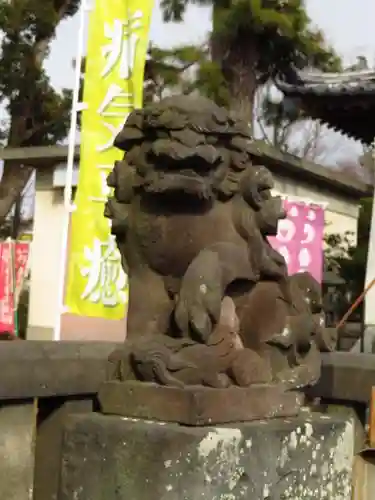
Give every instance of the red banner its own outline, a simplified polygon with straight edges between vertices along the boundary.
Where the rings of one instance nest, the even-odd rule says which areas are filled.
[[[5,333],[15,333],[15,321],[14,314],[15,306],[18,302],[19,297],[27,269],[27,264],[29,253],[29,243],[21,242],[15,244],[12,241],[0,242],[0,334]]]

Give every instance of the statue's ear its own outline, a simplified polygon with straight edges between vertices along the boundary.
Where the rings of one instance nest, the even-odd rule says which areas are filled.
[[[274,185],[272,175],[268,169],[262,165],[252,165],[244,174],[241,180],[241,190],[243,197],[254,210],[259,211],[262,207],[264,203],[266,193],[270,195]]]
[[[223,326],[227,328],[232,332],[239,332],[239,321],[238,317],[236,313],[236,309],[235,305],[233,301],[230,297],[227,296],[222,300],[220,316],[219,322],[220,326]]]
[[[246,202],[256,211],[259,211],[261,208],[263,200],[260,194],[260,192],[257,185],[254,185],[250,186],[245,186],[242,190],[243,197]]]
[[[259,188],[259,182],[256,182],[256,178],[250,170],[249,170],[244,173],[241,179],[240,184],[240,190],[242,195],[244,199],[254,210],[258,211],[261,207],[262,203],[262,199]]]

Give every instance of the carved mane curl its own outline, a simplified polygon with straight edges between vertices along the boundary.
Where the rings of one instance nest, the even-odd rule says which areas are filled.
[[[108,200],[105,211],[105,216],[113,220],[112,232],[116,234],[126,229],[126,220],[129,207],[135,193],[147,192],[162,193],[174,189],[179,177],[185,179],[184,190],[194,196],[206,198],[230,199],[239,189],[241,179],[247,167],[251,164],[250,145],[253,140],[247,123],[234,118],[230,112],[204,97],[192,95],[188,96],[173,96],[135,111],[130,114],[122,130],[115,139],[114,145],[125,153],[124,160],[115,163],[114,168],[108,178],[108,185],[114,189],[114,196]]]

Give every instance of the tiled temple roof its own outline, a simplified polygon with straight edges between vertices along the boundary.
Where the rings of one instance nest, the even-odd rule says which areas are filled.
[[[373,142],[375,134],[375,70],[364,70],[339,73],[321,73],[317,71],[304,71],[292,72],[287,77],[276,79],[275,84],[286,96],[294,100],[308,115],[325,123],[332,128],[363,142],[369,144]]]

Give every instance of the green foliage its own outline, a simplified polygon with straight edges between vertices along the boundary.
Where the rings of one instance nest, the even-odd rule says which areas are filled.
[[[228,89],[219,66],[210,59],[209,52],[206,47],[199,47],[191,45],[168,49],[162,49],[151,45],[149,49],[149,58],[146,64],[145,77],[144,99],[145,103],[155,100],[159,100],[169,93],[177,92],[181,93],[189,93],[197,91],[224,106],[228,105],[229,99]]]
[[[291,65],[298,67],[312,65],[324,70],[341,70],[341,61],[331,47],[326,46],[322,32],[311,27],[311,23],[302,0],[210,0],[196,0],[190,2],[202,5],[212,4],[213,8],[213,38],[219,39],[222,45],[232,50],[237,50],[243,53],[257,52],[255,67],[249,67],[249,71],[255,71],[259,81],[264,83],[270,77],[281,71],[288,71]],[[162,0],[161,5],[165,21],[182,21],[189,0]]]
[[[230,94],[229,89],[222,72],[218,64],[208,59],[202,62],[199,67],[196,74],[195,85],[198,91],[203,95],[207,96],[221,106],[228,106],[230,101]]]
[[[201,86],[208,94],[216,97],[221,104],[228,104],[234,111],[251,125],[254,118],[254,102],[257,89],[278,74],[287,74],[292,67],[299,68],[309,65],[317,67],[323,70],[337,71],[341,69],[340,59],[332,48],[328,47],[321,31],[312,27],[310,19],[307,14],[303,0],[160,0],[165,21],[182,21],[188,4],[209,5],[213,7],[213,30],[210,38],[212,57],[217,69],[212,68],[202,74]],[[279,108],[278,113],[272,112],[279,122],[280,136],[284,136],[289,122],[284,115],[284,109]],[[211,90],[209,77],[214,76],[215,83],[220,81],[219,74],[220,70],[223,89],[220,93]],[[264,105],[270,110],[270,102]]]
[[[241,0],[237,2],[229,2],[228,8],[216,8],[215,28],[217,36],[225,38],[227,44],[236,43],[246,43],[250,50],[256,50],[259,54],[255,70],[264,82],[278,71],[287,71],[291,64],[300,67],[310,64],[325,69],[339,69],[339,60],[332,51],[324,47],[324,38],[321,32],[312,29],[303,2],[299,0],[287,1]]]
[[[69,124],[69,117],[71,105],[71,92],[67,90],[60,93],[53,89],[43,67],[44,60],[48,56],[50,43],[54,37],[59,22],[74,15],[79,8],[80,0],[14,0],[10,1],[2,0],[0,4],[0,31],[2,33],[1,46],[0,75],[0,102],[6,105],[9,115],[9,123],[3,128],[1,136],[8,145],[17,146],[44,145],[53,144],[65,138]]]
[[[346,282],[346,290],[352,297],[352,301],[362,293],[364,289],[369,237],[371,224],[372,202],[372,198],[363,198],[361,202],[360,214],[358,224],[357,244],[353,245],[350,232],[343,235],[333,234],[326,236],[326,243],[327,247],[325,254],[326,267],[330,270],[337,272]]]
[[[148,60],[146,64],[145,73],[144,101],[147,102],[155,99],[159,100],[167,93],[173,92],[177,90],[180,92],[188,92],[190,82],[186,73],[190,70],[195,75],[196,69],[207,57],[205,49],[191,45],[177,47],[170,49],[163,49],[150,45],[148,53]]]

